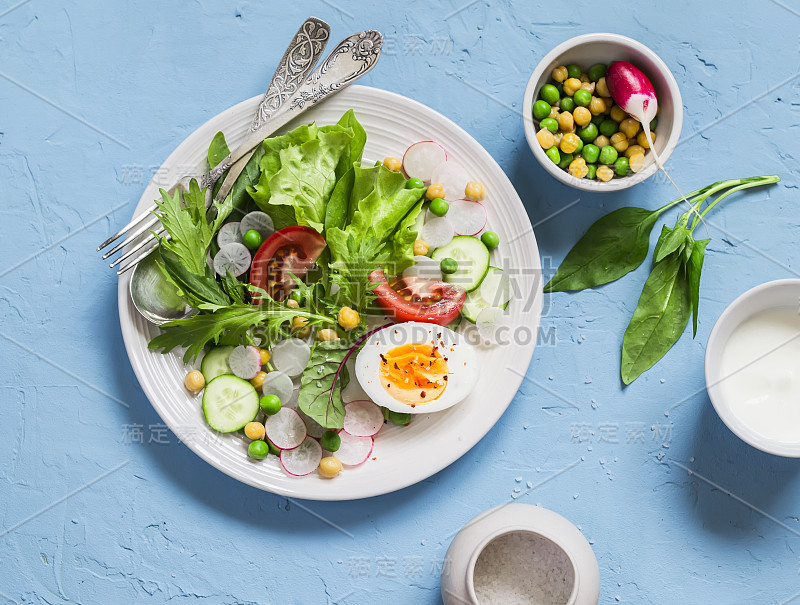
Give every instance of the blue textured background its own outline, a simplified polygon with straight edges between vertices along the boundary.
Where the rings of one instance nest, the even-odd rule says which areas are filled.
[[[206,602],[211,603],[439,603],[439,572],[450,534],[483,509],[511,499],[544,505],[568,517],[590,538],[600,565],[604,603],[800,603],[800,479],[798,462],[763,454],[738,441],[715,415],[703,387],[703,347],[716,318],[735,296],[762,281],[798,275],[797,168],[800,4],[796,0],[664,3],[489,3],[448,1],[367,4],[353,1],[263,2],[56,2],[3,0],[0,15],[0,179],[2,258],[0,266],[0,603]],[[684,94],[684,140],[669,162],[673,176],[688,190],[720,179],[778,172],[784,181],[778,186],[729,199],[715,214],[703,282],[699,334],[686,334],[662,363],[624,391],[618,377],[620,340],[646,275],[645,266],[622,281],[596,291],[545,298],[544,343],[537,349],[526,381],[502,420],[473,450],[439,475],[398,493],[359,502],[294,504],[230,480],[188,451],[163,426],[138,386],[122,346],[116,304],[116,277],[93,253],[95,245],[129,217],[151,171],[199,124],[240,100],[261,92],[290,35],[310,12],[330,22],[334,41],[362,28],[378,28],[388,37],[383,59],[365,83],[413,97],[463,125],[498,160],[517,188],[534,222],[543,220],[576,198],[576,192],[551,180],[535,162],[524,140],[519,108],[527,77],[544,53],[573,34],[607,30],[635,37],[654,49],[672,69]],[[664,180],[653,179],[618,195],[592,195],[536,228],[545,266],[555,265],[589,224],[608,210],[631,202],[655,208],[675,196]],[[334,521],[344,534],[307,511]]]

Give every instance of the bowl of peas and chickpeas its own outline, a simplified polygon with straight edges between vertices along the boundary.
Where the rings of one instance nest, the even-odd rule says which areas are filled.
[[[594,191],[611,191],[627,188],[643,181],[655,173],[657,167],[640,123],[622,110],[611,98],[605,79],[607,66],[617,60],[629,61],[647,74],[655,87],[659,109],[657,116],[650,124],[653,145],[662,163],[666,162],[679,140],[683,116],[681,96],[675,79],[663,61],[648,48],[635,40],[616,34],[599,33],[579,36],[566,41],[547,54],[537,66],[528,82],[523,102],[523,118],[525,134],[534,156],[550,174],[562,182],[576,188]]]

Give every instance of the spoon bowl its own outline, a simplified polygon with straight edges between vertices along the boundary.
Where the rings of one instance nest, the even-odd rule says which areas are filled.
[[[170,321],[187,318],[197,314],[198,310],[192,307],[179,295],[176,287],[166,279],[156,262],[155,255],[149,255],[137,264],[131,276],[129,289],[131,298],[135,307],[144,318],[157,325],[161,325]]]

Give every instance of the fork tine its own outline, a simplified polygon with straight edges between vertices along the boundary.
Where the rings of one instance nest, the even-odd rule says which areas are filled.
[[[132,233],[126,236],[124,240],[116,245],[115,247],[103,254],[102,259],[105,260],[126,246],[130,244],[138,237],[153,227],[160,220],[155,216],[150,216],[152,218],[144,223]]]
[[[110,237],[97,247],[97,251],[100,251],[118,239],[130,229],[140,224],[146,217],[151,216],[153,211],[158,209],[154,203],[147,211],[138,216],[133,219],[125,226],[116,233]],[[108,258],[105,255],[103,259]]]
[[[123,261],[128,259],[147,245],[152,242],[158,242],[152,233],[114,261],[109,266],[111,269],[118,265]],[[155,234],[162,235],[166,230],[162,229]]]
[[[154,245],[140,253],[140,255],[133,260],[117,271],[117,275],[121,275],[126,272],[133,268],[141,261],[151,254],[158,247],[158,243],[154,243]],[[153,240],[147,240],[150,241],[155,241]]]

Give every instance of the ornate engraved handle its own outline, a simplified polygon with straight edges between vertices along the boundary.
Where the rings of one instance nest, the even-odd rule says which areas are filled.
[[[252,132],[257,130],[263,126],[270,116],[280,109],[284,102],[294,94],[307,78],[321,56],[329,39],[330,27],[326,22],[314,17],[310,17],[301,25],[283,56],[276,70],[254,117],[250,130]]]

